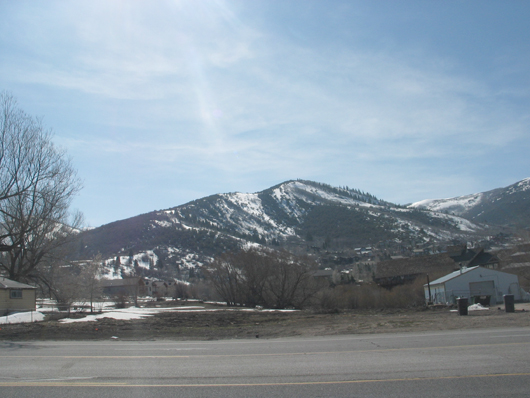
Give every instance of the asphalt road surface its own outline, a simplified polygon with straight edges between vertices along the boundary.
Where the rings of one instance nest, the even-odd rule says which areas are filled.
[[[7,397],[292,397],[526,397],[530,396],[530,328],[509,328],[469,331],[452,331],[421,333],[337,336],[308,338],[264,339],[197,342],[154,341],[54,342],[0,343],[0,397]]]

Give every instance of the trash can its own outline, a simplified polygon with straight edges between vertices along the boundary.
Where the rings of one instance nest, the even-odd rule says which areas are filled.
[[[457,302],[459,315],[468,315],[468,298],[462,297],[458,298],[457,297]]]
[[[505,311],[506,313],[511,312],[511,313],[515,312],[514,301],[514,295],[507,294],[509,295],[507,295],[502,296],[504,297]]]

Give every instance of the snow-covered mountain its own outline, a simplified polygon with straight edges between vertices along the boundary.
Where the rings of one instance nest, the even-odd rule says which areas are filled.
[[[528,228],[530,220],[530,177],[504,188],[500,188],[485,192],[446,199],[425,200],[411,204],[408,208],[424,209],[456,215],[476,222],[485,223],[523,228]]]
[[[174,272],[190,269],[207,262],[220,253],[247,245],[265,245],[279,247],[298,252],[320,255],[331,250],[336,253],[350,251],[357,247],[380,245],[389,248],[402,245],[412,246],[424,243],[441,244],[457,239],[462,241],[482,239],[497,232],[495,228],[474,222],[444,208],[427,208],[427,204],[404,207],[386,202],[359,190],[332,187],[328,185],[309,181],[292,180],[257,193],[231,193],[214,195],[163,211],[152,212],[125,220],[115,222],[80,234],[78,257],[86,259],[99,252],[108,260],[108,266],[117,269],[125,263],[147,274],[151,272]]]

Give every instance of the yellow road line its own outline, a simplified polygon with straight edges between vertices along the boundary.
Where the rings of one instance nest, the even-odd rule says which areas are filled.
[[[102,387],[125,388],[180,388],[215,387],[249,387],[272,386],[291,386],[314,385],[353,384],[373,383],[394,382],[426,381],[441,380],[451,380],[479,378],[514,377],[530,376],[530,373],[506,373],[502,374],[486,374],[470,375],[450,376],[428,377],[399,378],[389,379],[376,379],[356,380],[334,381],[295,382],[273,383],[230,383],[208,384],[136,384],[116,383],[110,382],[106,383],[96,382],[37,382],[0,382],[0,387]]]
[[[51,359],[119,359],[147,359],[204,358],[239,357],[259,357],[282,356],[297,356],[339,354],[371,353],[384,352],[411,351],[445,349],[455,349],[474,348],[498,346],[530,345],[530,342],[519,342],[517,343],[504,343],[482,344],[448,346],[420,347],[394,348],[383,348],[363,350],[322,351],[318,352],[282,353],[265,353],[261,354],[257,353],[243,354],[216,354],[194,355],[136,355],[126,356],[122,355],[118,356],[108,355],[103,356],[79,355],[40,355],[2,356],[2,358],[17,359],[25,358],[32,359],[42,358]]]

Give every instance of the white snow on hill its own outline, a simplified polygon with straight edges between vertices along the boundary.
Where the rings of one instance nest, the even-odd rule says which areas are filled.
[[[511,186],[507,193],[509,194],[513,194],[513,193],[525,191],[530,190],[530,178],[526,178],[515,184]]]
[[[438,212],[444,212],[451,213],[455,215],[459,215],[479,204],[483,197],[483,192],[459,197],[443,199],[429,199],[420,201],[407,206],[410,208],[422,208]]]
[[[465,213],[483,202],[489,200],[489,201],[500,200],[503,195],[510,195],[530,190],[530,178],[526,178],[504,189],[498,189],[486,192],[467,195],[458,197],[443,199],[429,199],[416,202],[408,206],[410,208],[422,208],[434,211],[450,213],[458,216]]]
[[[107,279],[120,279],[123,277],[122,270],[129,271],[136,266],[146,269],[150,269],[156,265],[158,257],[152,250],[147,250],[147,251],[135,254],[131,257],[127,256],[118,256],[115,258],[108,259],[105,261],[103,269],[101,273],[101,277]]]

